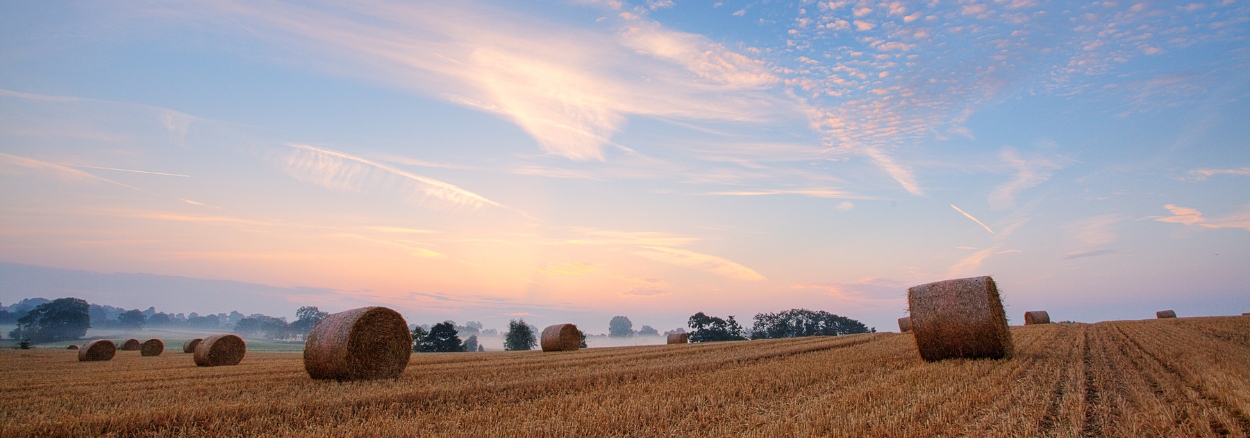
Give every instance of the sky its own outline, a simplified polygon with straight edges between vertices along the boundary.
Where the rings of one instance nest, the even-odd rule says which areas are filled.
[[[907,287],[950,278],[993,275],[1014,325],[1027,310],[1048,309],[1053,320],[1092,321],[1151,318],[1155,310],[1174,309],[1182,316],[1240,314],[1250,304],[1250,1],[790,1],[570,0],[486,2],[222,2],[0,2],[0,263],[0,303],[12,304],[46,283],[47,298],[74,296],[113,306],[170,311],[262,313],[290,317],[304,304],[335,312],[366,305],[392,306],[413,323],[480,321],[500,329],[515,317],[539,326],[569,321],[597,334],[615,314],[665,331],[683,326],[691,314],[734,315],[749,327],[753,314],[799,308],[830,311],[888,331],[907,310]],[[74,279],[87,275],[127,279],[123,288]]]

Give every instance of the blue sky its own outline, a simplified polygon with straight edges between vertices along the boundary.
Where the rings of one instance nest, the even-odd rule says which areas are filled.
[[[1158,2],[935,1],[715,2],[538,1],[532,2],[177,3],[7,2],[0,5],[0,237],[0,261],[57,268],[237,281],[292,291],[287,302],[222,299],[217,308],[164,310],[290,314],[307,303],[335,312],[370,303],[395,307],[415,322],[481,320],[494,327],[521,315],[537,325],[565,322],[599,328],[614,314],[669,330],[697,311],[740,317],[798,307],[827,310],[888,330],[906,310],[906,287],[948,278],[993,274],[1016,322],[1024,310],[1047,309],[1055,320],[1135,319],[1169,307],[1184,315],[1234,314],[1250,310],[1250,45],[1250,1]],[[146,309],[143,295],[80,290],[91,301]],[[5,303],[24,298],[8,287],[0,296]]]

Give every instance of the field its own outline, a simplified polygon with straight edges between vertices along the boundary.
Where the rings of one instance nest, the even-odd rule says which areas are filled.
[[[601,348],[568,353],[514,352],[414,354],[406,372],[397,380],[341,383],[308,379],[298,353],[251,352],[238,367],[199,368],[173,344],[160,357],[146,358],[128,350],[108,362],[78,363],[72,350],[0,350],[0,435],[167,435],[430,436],[457,435],[660,436],[725,435],[782,436],[1250,436],[1250,317],[1214,317],[1012,327],[1017,353],[1012,360],[954,360],[928,364],[920,360],[911,336],[892,333],[690,345]]]

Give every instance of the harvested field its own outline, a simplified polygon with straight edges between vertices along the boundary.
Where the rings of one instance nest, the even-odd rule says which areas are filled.
[[[816,436],[1247,436],[1250,432],[1250,319],[1238,316],[1010,327],[1017,352],[1013,359],[921,361],[912,336],[890,333],[704,344],[586,349],[557,355],[528,352],[414,354],[399,379],[345,382],[311,380],[298,353],[253,353],[239,366],[203,368],[176,354],[145,358],[123,354],[109,362],[78,362],[71,350],[0,350],[0,431],[0,435],[284,435],[289,436],[426,435],[691,436],[695,435]]]

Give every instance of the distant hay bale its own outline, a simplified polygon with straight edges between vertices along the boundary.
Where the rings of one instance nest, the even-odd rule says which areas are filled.
[[[557,324],[546,327],[543,331],[541,337],[541,347],[543,352],[556,351],[575,351],[579,349],[581,340],[579,331],[574,324]]]
[[[246,343],[239,336],[231,334],[220,334],[207,337],[196,345],[193,355],[194,362],[199,366],[231,366],[239,364],[246,353]]]
[[[203,340],[200,338],[196,338],[184,342],[183,347],[183,353],[194,353],[196,346]]]
[[[164,343],[159,339],[150,339],[142,343],[140,350],[141,356],[158,356],[164,351]]]
[[[928,362],[952,358],[989,358],[994,359],[1011,358],[1014,349],[1006,317],[996,285],[991,277],[984,276],[941,281],[912,287],[908,290],[909,309],[911,328],[921,357]]]
[[[412,350],[412,336],[404,319],[397,311],[384,307],[371,306],[354,309],[330,315],[318,322],[307,336],[304,351],[304,366],[311,378],[345,380],[397,378],[407,366]]]
[[[674,333],[668,335],[667,340],[667,344],[685,344],[689,343],[689,333]]]
[[[126,351],[133,351],[141,349],[141,343],[136,339],[131,338],[123,342],[119,350]]]
[[[900,333],[906,333],[912,330],[910,317],[903,317],[898,319],[898,324],[900,329]]]
[[[115,344],[110,340],[102,339],[89,342],[78,350],[78,359],[81,361],[107,361],[113,358],[117,349]]]
[[[1050,324],[1050,319],[1048,313],[1042,309],[1037,311],[1028,311],[1024,313],[1025,325],[1044,324]]]
[[[67,347],[67,350],[79,350],[79,346],[75,344],[72,344]]]
[[[1157,318],[1161,319],[1168,318],[1178,318],[1174,310],[1164,310],[1162,311],[1157,311],[1156,314]]]

